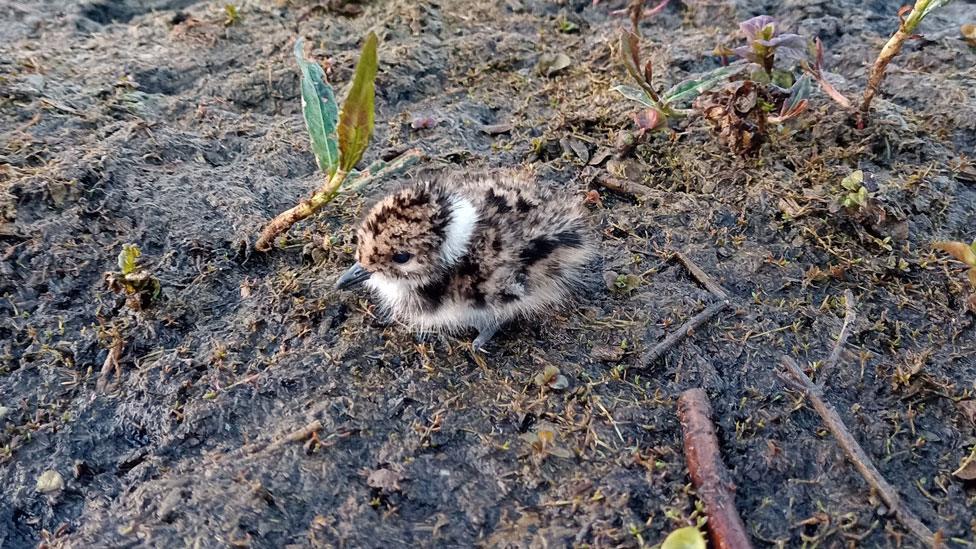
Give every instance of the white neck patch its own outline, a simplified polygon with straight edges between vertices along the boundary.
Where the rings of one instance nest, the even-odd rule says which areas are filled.
[[[450,204],[451,217],[445,232],[445,239],[441,249],[441,255],[447,265],[452,265],[467,253],[469,244],[476,224],[478,220],[478,214],[474,206],[466,197],[455,197]]]

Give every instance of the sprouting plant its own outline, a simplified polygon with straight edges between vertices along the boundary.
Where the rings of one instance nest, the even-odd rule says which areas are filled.
[[[301,72],[301,93],[304,118],[318,166],[326,175],[325,183],[308,198],[303,200],[296,206],[280,214],[265,227],[255,245],[258,251],[269,251],[275,238],[286,231],[295,223],[312,215],[335,197],[343,183],[364,154],[373,131],[374,121],[375,79],[378,67],[377,51],[378,39],[375,33],[370,32],[364,43],[349,92],[339,113],[333,89],[327,81],[322,67],[304,57],[301,38],[296,41],[294,53]]]
[[[870,71],[868,81],[858,113],[857,126],[863,127],[865,119],[869,111],[871,102],[878,91],[885,74],[886,68],[891,61],[901,50],[905,41],[915,36],[914,32],[923,19],[937,9],[948,4],[952,0],[916,0],[914,6],[904,6],[898,11],[899,21],[899,27],[886,43],[879,54]]]
[[[947,253],[957,260],[968,266],[967,272],[967,276],[973,293],[969,298],[968,302],[971,309],[976,313],[976,239],[970,244],[957,241],[938,241],[933,243],[933,247]]]
[[[680,103],[692,100],[742,69],[742,65],[732,65],[720,67],[697,78],[686,80],[665,91],[660,91],[654,87],[652,61],[641,64],[639,36],[627,31],[622,31],[619,43],[620,52],[626,70],[639,87],[635,88],[627,85],[618,85],[612,88],[627,98],[635,101],[644,106],[645,110],[634,116],[639,128],[644,132],[666,127],[668,119],[686,116],[695,111],[691,109],[677,107]]]
[[[841,185],[845,192],[841,200],[841,205],[847,208],[862,208],[866,206],[870,197],[868,190],[863,184],[864,178],[863,170],[855,170],[841,181]]]
[[[114,292],[127,295],[126,303],[132,310],[142,310],[158,299],[162,293],[161,283],[140,264],[141,250],[135,244],[124,244],[117,258],[119,272],[107,272],[104,277],[107,287]]]
[[[740,23],[740,28],[746,37],[746,44],[734,49],[733,52],[742,58],[761,66],[768,76],[772,77],[775,58],[790,59],[794,61],[804,60],[807,47],[806,39],[796,34],[780,33],[779,24],[773,17],[766,15],[760,15]]]
[[[225,18],[224,25],[229,27],[234,25],[238,23],[241,19],[240,8],[234,4],[228,3],[224,5],[224,10]]]

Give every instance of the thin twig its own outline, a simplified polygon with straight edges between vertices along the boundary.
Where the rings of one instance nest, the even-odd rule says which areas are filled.
[[[821,370],[820,385],[823,386],[828,378],[829,373],[836,365],[850,335],[851,327],[856,318],[855,304],[853,295],[850,290],[846,290],[844,294],[845,300],[845,315],[842,327],[837,340],[829,356],[823,364]]]
[[[721,300],[710,305],[680,326],[677,330],[658,343],[644,358],[641,363],[646,367],[652,364],[696,329],[720,312],[731,305],[727,291],[716,282],[695,263],[688,257],[679,252],[675,252],[671,257],[677,257],[691,275],[695,279],[713,295]]]
[[[263,450],[259,453],[266,454],[271,453],[279,449],[289,443],[301,441],[307,438],[318,431],[322,429],[322,424],[320,420],[314,420],[302,428],[288,434],[284,437],[270,444]]]
[[[796,384],[803,392],[854,466],[868,483],[877,493],[902,524],[917,538],[930,547],[936,546],[937,542],[936,535],[909,509],[905,506],[896,490],[881,474],[850,432],[837,412],[825,399],[821,388],[812,381],[792,358],[785,355],[781,357],[780,363]]]
[[[644,358],[640,363],[645,367],[649,366],[664,355],[667,352],[695,330],[731,304],[728,300],[723,300],[712,304],[689,320],[684,323],[676,330],[670,334],[657,344]]]
[[[595,182],[606,189],[616,192],[633,196],[639,200],[647,200],[653,197],[653,192],[649,187],[621,178],[614,177],[606,175],[599,175],[595,177]]]
[[[124,346],[124,340],[117,331],[113,333],[113,343],[104,362],[96,384],[96,390],[99,392],[105,392],[109,385],[109,377],[114,371],[117,377],[120,376],[120,367],[119,362]]]
[[[729,299],[728,293],[695,263],[691,259],[680,252],[675,252],[675,255],[681,262],[693,277],[712,294],[720,299],[725,300]]]
[[[735,507],[734,488],[730,473],[723,463],[714,427],[710,418],[712,411],[704,389],[697,388],[684,391],[678,399],[678,414],[682,426],[685,456],[689,473],[708,516],[707,525],[710,536],[711,546],[717,549],[747,549],[752,546],[744,525]]]

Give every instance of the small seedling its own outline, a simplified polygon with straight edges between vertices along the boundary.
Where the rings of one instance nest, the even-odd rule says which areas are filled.
[[[862,170],[855,170],[843,179],[841,183],[842,188],[846,191],[841,200],[842,207],[850,208],[862,208],[866,206],[870,197],[868,190],[863,185],[864,175]]]
[[[225,17],[224,25],[228,27],[236,24],[240,21],[241,17],[240,11],[239,7],[231,3],[227,3],[224,7],[224,11]]]
[[[374,123],[375,81],[378,68],[377,49],[379,38],[371,31],[365,41],[355,71],[353,81],[340,114],[331,85],[327,82],[324,70],[316,63],[304,58],[302,39],[296,41],[294,53],[301,72],[301,92],[303,113],[317,164],[326,176],[324,184],[308,198],[303,200],[296,206],[280,214],[265,227],[255,245],[257,251],[268,251],[277,237],[287,231],[293,224],[310,216],[332,200],[364,154],[373,131]]]
[[[119,271],[106,273],[104,277],[107,287],[114,293],[127,295],[126,304],[133,310],[143,310],[161,297],[162,293],[161,283],[139,263],[140,249],[135,244],[125,244],[117,259]]]
[[[655,88],[653,81],[653,66],[651,61],[641,64],[639,36],[631,32],[622,31],[620,36],[619,47],[622,59],[626,69],[639,88],[625,85],[619,85],[611,88],[625,97],[643,105],[646,109],[635,117],[641,132],[665,128],[669,119],[677,117],[683,117],[693,113],[692,109],[677,107],[680,103],[690,101],[742,70],[742,64],[723,66],[694,79],[685,80],[666,91],[660,91]]]
[[[871,102],[878,91],[888,65],[891,61],[901,50],[905,41],[918,36],[913,34],[920,23],[935,10],[948,4],[952,0],[916,0],[914,6],[904,6],[898,11],[899,21],[899,28],[888,40],[875,61],[870,71],[868,81],[858,113],[857,123],[858,127],[863,127],[865,119],[869,111]]]
[[[740,23],[740,30],[746,35],[746,44],[731,51],[747,61],[758,64],[765,72],[768,77],[773,78],[774,63],[776,58],[798,61],[805,59],[807,46],[806,39],[797,34],[783,33],[779,31],[779,24],[773,17],[766,15],[761,15]]]

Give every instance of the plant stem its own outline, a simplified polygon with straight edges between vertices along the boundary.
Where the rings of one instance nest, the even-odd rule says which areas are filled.
[[[865,119],[869,111],[871,102],[878,91],[885,74],[886,68],[893,58],[900,52],[905,41],[912,36],[915,29],[922,20],[923,14],[932,0],[917,0],[908,18],[901,20],[898,30],[890,37],[877,58],[872,67],[857,118],[857,127],[863,127]]]
[[[264,229],[255,244],[255,249],[262,252],[270,250],[275,239],[286,231],[294,224],[312,215],[335,197],[342,183],[348,175],[347,171],[339,170],[308,198],[302,200],[299,204],[275,217]]]

